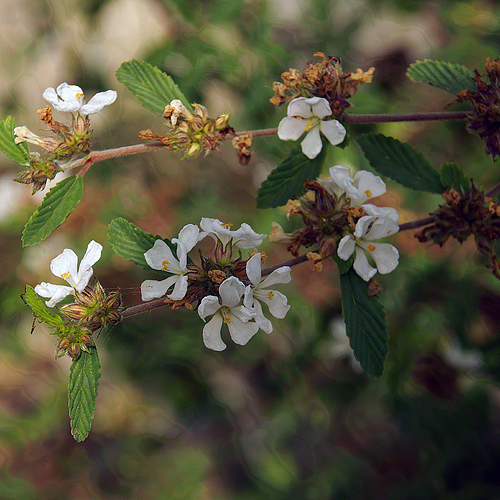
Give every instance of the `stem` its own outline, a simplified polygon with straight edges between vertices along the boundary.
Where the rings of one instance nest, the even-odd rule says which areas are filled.
[[[399,225],[399,231],[416,229],[430,224],[435,220],[432,216],[428,217],[409,222]]]
[[[299,264],[308,260],[307,255],[308,254],[304,254],[304,255],[298,257],[270,267],[262,270],[262,276],[264,276],[268,275],[278,268],[285,266],[289,266],[291,267],[295,265]]]
[[[468,112],[458,111],[460,112],[428,112],[420,113],[398,114],[344,114],[341,121],[346,124],[373,123],[392,122],[417,121],[453,120],[461,120],[465,119],[469,116]]]
[[[123,311],[121,315],[122,319],[131,316],[146,312],[155,308],[160,307],[166,305],[164,298],[156,300],[142,303],[135,306],[130,307]]]
[[[84,157],[77,160],[65,166],[65,170],[68,169],[83,166],[82,170],[77,175],[83,177],[91,165],[97,162],[112,158],[136,154],[158,149],[165,146],[160,142],[154,142],[156,143],[144,144],[139,144],[100,151],[93,151]]]

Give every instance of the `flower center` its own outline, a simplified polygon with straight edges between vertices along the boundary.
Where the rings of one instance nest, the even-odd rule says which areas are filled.
[[[84,98],[84,96],[83,92],[78,92],[75,97],[78,99],[80,99]]]
[[[228,229],[233,226],[233,223],[221,223],[221,224],[224,228]]]
[[[70,273],[68,272],[64,273],[61,275],[61,279],[62,277],[65,281],[66,280],[70,277]]]
[[[267,295],[267,299],[270,300],[272,300],[274,297],[274,293],[271,291],[269,291]]]
[[[367,247],[367,249],[371,252],[372,252],[377,248],[372,244],[368,244]]]
[[[223,321],[226,325],[227,324],[231,323],[231,318],[228,314],[224,314],[226,315],[223,315]]]
[[[319,117],[313,116],[307,120],[304,126],[304,130],[307,132],[308,132],[313,128],[319,125],[320,119]]]
[[[371,190],[368,189],[364,191],[368,198],[372,197],[372,193]]]
[[[165,271],[167,270],[169,265],[169,261],[168,260],[164,260],[163,262],[162,260],[162,270]]]

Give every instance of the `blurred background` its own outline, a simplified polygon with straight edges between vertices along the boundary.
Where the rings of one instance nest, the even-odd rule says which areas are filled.
[[[171,238],[187,223],[198,223],[202,216],[240,224],[248,221],[257,232],[268,233],[274,220],[290,231],[298,221],[287,221],[284,210],[256,210],[256,188],[293,145],[273,138],[255,139],[252,161],[241,167],[229,143],[207,158],[180,162],[178,155],[164,151],[98,163],[86,174],[84,196],[78,208],[50,237],[37,247],[21,248],[21,229],[44,195],[12,181],[19,169],[3,155],[0,159],[0,496],[4,500],[169,499],[223,500],[300,499],[309,500],[448,499],[475,500],[500,498],[500,285],[477,254],[473,242],[450,242],[442,248],[419,244],[412,234],[402,233],[393,238],[401,253],[399,268],[380,279],[389,326],[390,348],[383,377],[375,381],[360,371],[349,350],[342,323],[337,269],[326,264],[322,273],[313,273],[307,263],[292,270],[293,283],[281,286],[292,307],[285,320],[275,321],[272,335],[259,332],[244,348],[230,343],[223,353],[208,351],[201,340],[203,324],[196,313],[161,309],[133,318],[101,334],[97,342],[103,369],[91,435],[79,445],[70,436],[67,402],[68,357],[54,360],[55,340],[40,323],[31,334],[33,317],[20,298],[25,286],[52,280],[49,262],[65,248],[73,248],[81,258],[91,238],[104,245],[103,256],[93,270],[106,289],[122,288],[126,306],[140,302],[140,283],[155,276],[114,255],[106,237],[109,221],[121,215],[146,231]],[[42,90],[65,81],[83,87],[87,100],[97,91],[117,89],[118,100],[92,119],[94,150],[137,143],[138,130],[150,128],[161,135],[165,126],[114,78],[119,64],[132,58],[150,61],[172,76],[190,101],[205,104],[212,117],[229,110],[235,130],[276,126],[287,110],[271,106],[272,85],[289,66],[301,69],[316,51],[342,58],[344,71],[376,66],[373,84],[360,86],[351,112],[374,113],[438,110],[454,96],[408,80],[404,73],[411,62],[428,58],[453,61],[482,71],[486,57],[499,56],[500,8],[495,1],[338,0],[86,0],[0,0],[0,116],[14,115],[16,123],[44,136],[46,132],[35,111],[44,105]],[[375,129],[418,147],[437,169],[444,161],[455,161],[485,190],[500,182],[498,167],[486,156],[480,138],[467,134],[462,123],[426,123],[352,127],[352,134]],[[398,208],[403,223],[424,216],[441,202],[441,197],[403,190],[390,181],[382,204]],[[353,143],[345,149],[331,148],[326,166],[341,164],[357,169],[368,168],[359,148]],[[289,258],[284,248],[264,243],[270,266]]]

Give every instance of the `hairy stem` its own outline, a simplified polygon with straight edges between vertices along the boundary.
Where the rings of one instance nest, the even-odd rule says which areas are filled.
[[[432,217],[428,217],[409,222],[399,225],[399,231],[410,230],[419,228],[431,224],[434,220],[435,219],[431,216]]]
[[[453,120],[465,120],[468,116],[468,112],[459,112],[427,112],[419,113],[397,114],[344,114],[341,121],[346,124],[373,123],[392,122],[419,121]]]

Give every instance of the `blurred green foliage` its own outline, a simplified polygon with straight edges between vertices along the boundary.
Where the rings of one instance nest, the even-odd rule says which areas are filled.
[[[48,261],[68,246],[81,255],[91,238],[106,246],[94,272],[106,288],[121,287],[127,306],[138,302],[140,282],[154,276],[114,255],[105,237],[110,220],[121,215],[144,230],[171,239],[185,223],[197,223],[203,216],[250,223],[257,232],[269,232],[273,219],[291,231],[295,222],[278,209],[256,210],[256,187],[289,149],[275,138],[255,140],[253,159],[248,167],[239,167],[229,145],[205,159],[180,163],[174,154],[162,152],[99,164],[88,173],[81,205],[49,239],[42,252],[21,250],[20,233],[33,208],[24,206],[1,222],[0,325],[2,365],[0,436],[3,462],[0,479],[0,499],[186,499],[249,500],[302,498],[308,500],[448,499],[487,500],[500,497],[500,395],[500,286],[471,245],[449,242],[443,249],[420,246],[410,233],[397,235],[394,242],[401,252],[400,266],[390,275],[379,279],[385,288],[381,298],[388,315],[390,349],[383,377],[377,381],[357,372],[348,355],[339,354],[339,339],[332,334],[333,320],[340,315],[339,279],[333,265],[318,274],[297,266],[291,284],[283,288],[293,308],[269,337],[260,332],[243,348],[230,343],[224,353],[209,352],[202,344],[202,321],[191,311],[158,310],[129,320],[102,334],[97,343],[103,366],[95,419],[89,438],[79,445],[70,436],[66,399],[68,363],[52,360],[53,340],[40,324],[29,334],[32,318],[19,297],[26,285],[48,280]],[[404,0],[360,2],[355,9],[344,9],[349,2],[318,0],[309,3],[214,0],[194,2],[160,0],[141,3],[141,8],[159,9],[173,24],[169,35],[136,56],[168,72],[191,102],[214,103],[230,111],[236,130],[276,126],[285,111],[271,106],[272,83],[289,67],[301,68],[318,51],[342,57],[345,71],[376,66],[374,83],[362,87],[353,99],[353,112],[374,113],[438,110],[452,99],[444,91],[408,81],[404,72],[416,56],[454,62],[482,71],[486,56],[498,56],[500,8],[493,3],[452,1],[431,4]],[[500,181],[500,176],[477,137],[466,133],[462,123],[355,125],[350,132],[376,131],[410,143],[435,165],[453,161],[486,190]],[[162,131],[161,119],[151,114],[114,116],[95,136],[100,148],[135,142],[139,127]],[[404,189],[389,180],[385,204],[399,209],[402,223],[424,216],[441,202],[440,197]],[[68,57],[65,76],[84,88],[106,89],[106,77],[77,57]],[[353,144],[344,149],[331,148],[327,163],[369,168],[360,150]],[[96,22],[112,1],[82,2],[71,15]],[[370,53],[363,49],[363,37],[369,37],[379,19],[390,19]],[[27,53],[60,28],[49,21],[40,28]],[[271,265],[288,258],[284,248],[265,247]],[[432,41],[422,56],[415,47],[415,34]],[[130,94],[116,82],[116,90],[132,103]],[[49,12],[56,17],[60,5],[55,0]],[[46,271],[33,267],[37,261],[47,261]],[[15,100],[3,106],[15,116]]]

